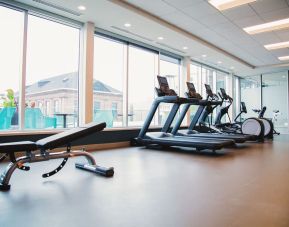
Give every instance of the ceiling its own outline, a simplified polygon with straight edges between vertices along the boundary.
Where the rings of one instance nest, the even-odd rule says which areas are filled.
[[[275,20],[289,18],[289,0],[259,0],[255,2],[221,12],[216,9],[205,0],[129,0],[125,1],[109,0],[45,0],[45,1],[71,10],[78,11],[77,6],[81,5],[85,5],[87,9],[83,11],[81,16],[76,16],[32,0],[17,0],[20,2],[27,4],[78,20],[83,22],[90,21],[94,22],[96,27],[111,31],[166,50],[185,56],[189,56],[193,59],[228,70],[234,66],[233,70],[237,75],[246,76],[264,72],[277,71],[283,69],[289,69],[289,62],[282,62],[278,60],[277,56],[282,56],[289,55],[289,48],[271,51],[266,50],[263,45],[278,42],[289,41],[289,29],[252,35],[249,35],[241,28]],[[126,28],[122,25],[127,22],[132,24],[132,28]],[[160,36],[165,38],[161,41],[156,38]],[[184,45],[189,49],[183,50]],[[201,57],[205,53],[207,57]],[[220,64],[216,63],[219,61],[223,62]]]

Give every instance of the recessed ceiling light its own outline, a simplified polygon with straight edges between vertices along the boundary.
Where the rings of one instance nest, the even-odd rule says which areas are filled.
[[[131,24],[129,23],[125,23],[124,26],[127,27],[131,27]]]
[[[159,40],[163,40],[164,38],[160,36],[161,37],[158,37]]]
[[[86,7],[82,5],[81,5],[77,7],[79,8],[78,9],[82,11],[86,10]]]
[[[222,64],[222,61],[219,61],[216,63],[221,64]]]
[[[189,48],[185,46],[184,45],[183,49],[186,50]]]
[[[285,48],[289,47],[289,41],[285,42],[283,42],[272,44],[264,45],[265,48],[269,50],[273,50],[278,49]]]
[[[271,31],[275,30],[279,30],[287,28],[289,28],[289,18],[285,19],[284,19],[267,23],[257,25],[244,28],[242,29],[245,31],[249,34],[254,34]]]
[[[283,75],[282,78],[286,78],[287,77]]]
[[[205,54],[203,54],[202,57],[205,58],[208,56]]]
[[[233,70],[234,68],[234,66],[231,66],[230,69]]]
[[[219,11],[225,10],[239,6],[253,2],[254,2],[258,0],[210,0],[209,3],[219,10],[221,10]]]
[[[289,60],[289,56],[281,56],[283,57],[278,57],[279,60],[284,61]]]

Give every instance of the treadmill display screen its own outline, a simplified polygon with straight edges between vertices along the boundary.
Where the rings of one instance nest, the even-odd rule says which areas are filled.
[[[206,92],[208,96],[213,97],[213,93],[210,86],[211,85],[205,84]]]
[[[157,76],[158,82],[159,82],[160,90],[165,93],[167,93],[169,91],[169,87],[168,82],[166,78],[167,77]]]
[[[189,92],[196,92],[196,90],[194,84],[190,82],[187,82],[187,85]]]
[[[247,111],[246,107],[245,102],[241,102],[241,111],[246,112],[247,112]]]
[[[224,98],[227,99],[227,97],[228,97],[224,88],[220,88],[221,93]]]

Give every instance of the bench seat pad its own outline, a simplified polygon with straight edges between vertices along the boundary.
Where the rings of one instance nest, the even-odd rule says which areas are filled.
[[[102,130],[106,127],[106,123],[90,123],[83,126],[69,130],[53,135],[37,141],[36,144],[38,148],[43,149],[52,149],[67,145],[72,142],[80,138],[87,136],[91,134]]]
[[[18,152],[25,151],[32,151],[37,149],[35,142],[29,141],[22,141],[18,142],[2,143],[0,143],[0,153]]]

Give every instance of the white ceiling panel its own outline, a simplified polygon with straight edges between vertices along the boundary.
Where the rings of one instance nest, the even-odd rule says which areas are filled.
[[[250,17],[245,17],[241,19],[233,20],[234,25],[235,24],[242,29],[243,28],[250,26],[256,25],[259,24],[264,23],[264,20],[262,19],[257,15]]]
[[[188,6],[189,7],[184,7],[181,9],[180,10],[189,16],[193,18],[197,19],[201,17],[204,17],[208,15],[218,13],[218,10],[211,5],[207,2],[201,2],[196,4]]]
[[[177,8],[180,8],[185,7],[191,5],[197,4],[204,1],[205,0],[162,0],[162,1],[167,3],[168,4],[173,6]]]
[[[259,16],[267,22],[270,22],[275,20],[279,20],[287,18],[289,18],[289,7],[285,8],[280,10],[272,11],[268,13],[259,14],[261,15]]]
[[[289,55],[289,49],[287,48],[283,49],[281,49],[269,51],[275,56],[278,57],[282,56],[286,56]]]
[[[158,16],[160,16],[164,14],[170,13],[176,10],[175,8],[171,6],[160,0],[144,0],[146,1],[140,0],[125,0],[128,2],[146,10],[149,11]]]
[[[201,23],[207,26],[213,26],[219,24],[221,24],[227,22],[227,20],[224,16],[219,13],[213,13],[215,14],[210,14],[206,16],[199,17],[197,20]]]
[[[274,43],[280,42],[281,41],[279,37],[274,33],[272,32],[268,32],[270,33],[266,33],[262,34],[263,33],[252,35],[253,40],[254,39],[262,45]]]
[[[203,29],[203,25],[199,23],[199,22],[188,16],[178,11],[174,11],[176,12],[171,13],[161,16],[161,18],[175,25],[187,30],[194,30],[194,31],[198,30]]]
[[[287,30],[282,30],[278,31],[273,32],[279,37],[281,41],[289,41],[289,31]]]
[[[222,10],[222,14],[226,16],[228,19],[233,20],[237,20],[244,19],[244,18],[256,16],[256,12],[248,5],[242,5],[242,6],[230,9],[223,11]]]
[[[251,3],[250,6],[259,14],[261,14],[271,12],[277,10],[283,9],[289,6],[288,5],[286,1],[287,0],[263,0],[259,2],[258,1],[256,2]]]

